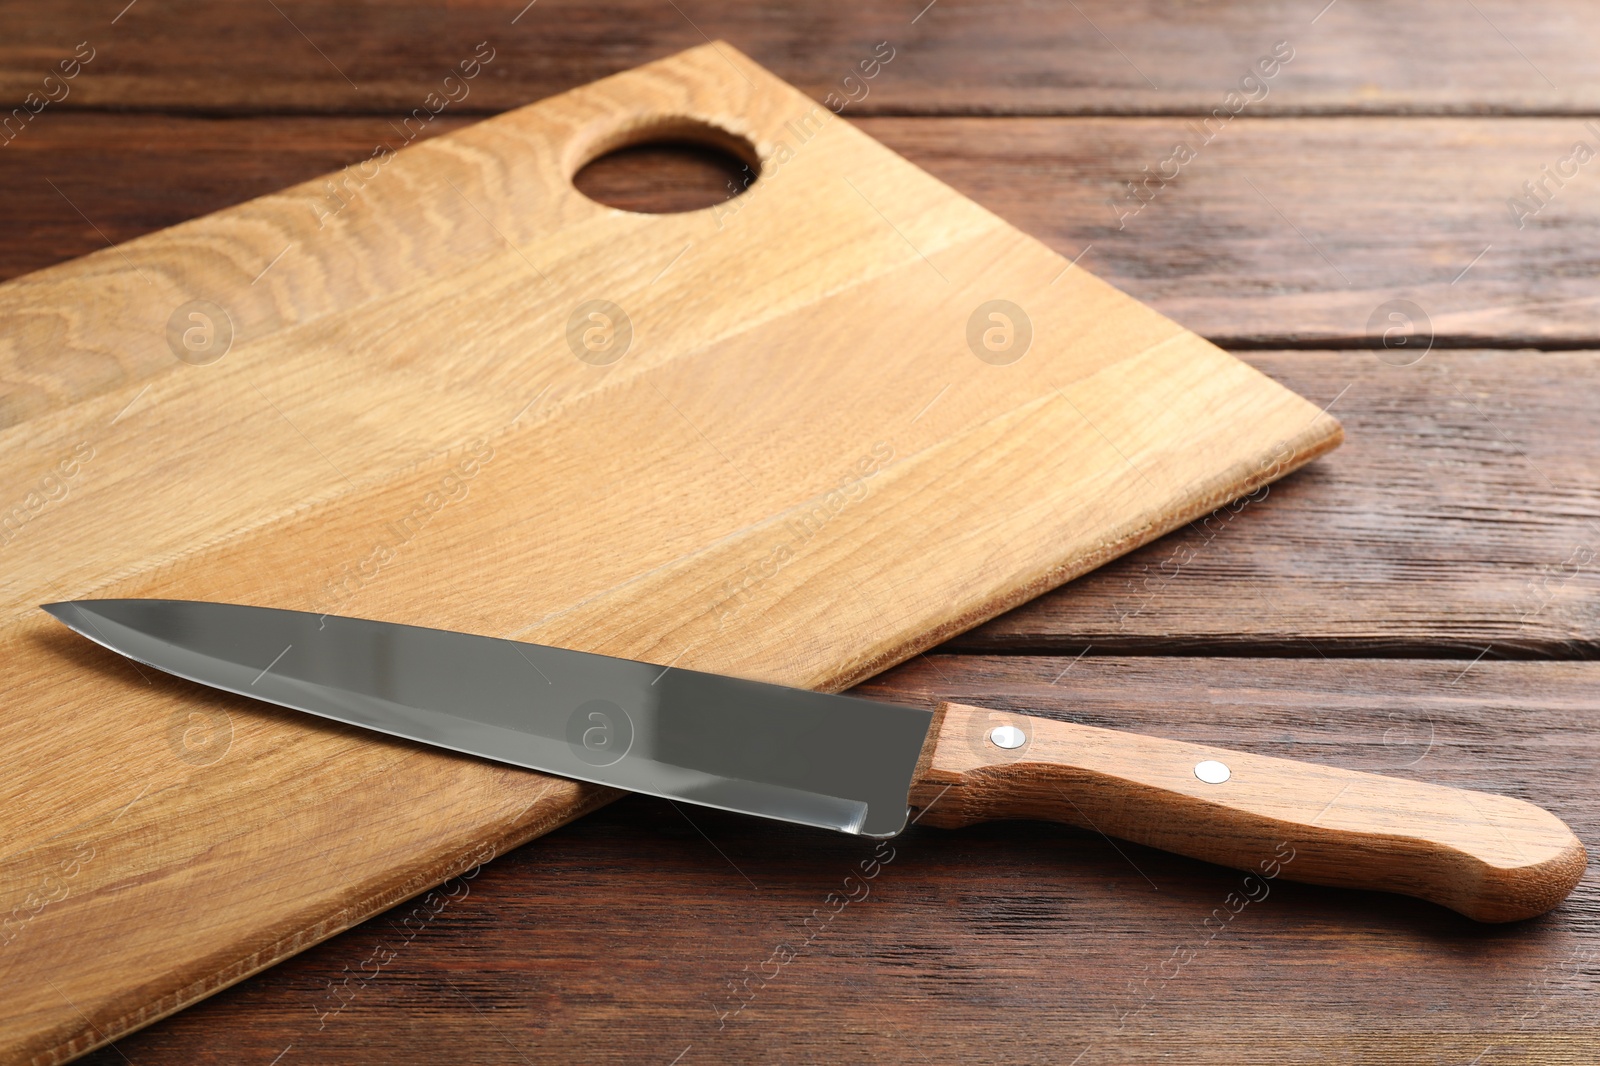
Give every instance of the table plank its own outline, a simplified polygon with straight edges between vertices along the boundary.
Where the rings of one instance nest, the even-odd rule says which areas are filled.
[[[1339,416],[1347,432],[1344,446],[1260,494],[1139,550],[956,639],[965,650],[1050,650],[1067,653],[1216,651],[1276,655],[1450,655],[1464,657],[1600,657],[1600,429],[1592,415],[1600,406],[1600,352],[1432,351],[1412,366],[1392,366],[1370,351],[1243,353],[1256,367]]]
[[[1381,339],[1381,307],[1398,298],[1419,304],[1439,345],[1600,347],[1600,298],[1590,280],[1600,273],[1600,169],[1585,168],[1519,231],[1505,200],[1581,136],[1600,147],[1600,138],[1573,119],[1278,119],[1235,122],[1138,214],[1121,220],[1111,201],[1120,182],[1165,159],[1183,123],[1172,119],[883,119],[864,120],[863,129],[964,193],[1124,290],[1225,346],[1367,346]],[[0,153],[0,174],[17,221],[0,239],[0,277],[12,277],[364,159],[390,130],[387,119],[296,117],[221,121],[192,117],[53,114]],[[612,168],[595,187],[625,204],[660,199],[661,176],[643,159]],[[708,167],[699,178],[712,192],[726,181],[722,171]],[[452,129],[458,120],[440,117],[430,129]]]
[[[195,0],[130,6],[85,0],[59,0],[43,20],[22,0],[0,3],[0,97],[13,107],[84,40],[96,53],[58,108],[158,109],[191,112],[410,112],[485,40],[494,53],[487,77],[453,108],[483,113],[503,110],[720,37],[819,100],[834,91],[859,114],[1091,114],[1206,113],[1220,105],[1257,60],[1285,40],[1295,56],[1249,107],[1250,113],[1591,113],[1600,108],[1599,25],[1585,0],[1543,0],[1533,9],[1510,0],[1402,0],[1379,7],[1322,0],[1262,0],[1222,5],[1109,0],[1007,6],[928,0],[764,4],[660,3],[655,0],[542,0],[535,7],[520,0],[422,0],[380,5],[349,5],[326,0],[285,0],[272,4],[224,4]],[[880,41],[894,58],[871,79],[861,80],[858,64],[872,59]]]
[[[633,797],[492,863],[476,878],[354,929],[85,1060],[98,1066],[141,1061],[432,1062],[446,1046],[453,1062],[555,1061],[642,1062],[822,1061],[1147,1063],[1164,1056],[1232,1066],[1270,1047],[1273,1062],[1469,1061],[1587,1063],[1600,1032],[1592,964],[1600,944],[1600,881],[1592,870],[1564,906],[1533,922],[1487,928],[1420,901],[1277,882],[1214,937],[1203,923],[1240,884],[1237,873],[1061,827],[1009,822],[954,832],[912,828],[861,898],[810,937],[804,919],[832,910],[828,896],[872,849],[866,842]],[[1592,703],[1600,663],[1483,663],[1458,680],[1460,663],[1085,657],[1063,678],[1055,658],[931,656],[863,686],[863,694],[918,703],[944,698],[1517,795],[1553,808],[1588,841],[1600,837],[1600,747]],[[788,964],[769,961],[782,944],[797,952]]]
[[[1206,146],[1184,119],[870,119],[862,128],[969,196],[1131,294],[1225,346],[1337,346],[1376,344],[1382,331],[1370,324],[1377,309],[1398,298],[1420,305],[1439,344],[1574,347],[1600,335],[1600,297],[1590,280],[1600,272],[1600,164],[1584,169],[1519,228],[1506,201],[1583,139],[1600,156],[1600,124],[1567,119],[1237,119]],[[1125,183],[1159,170],[1181,141],[1198,152],[1168,187],[1152,182],[1141,205],[1125,198]]]

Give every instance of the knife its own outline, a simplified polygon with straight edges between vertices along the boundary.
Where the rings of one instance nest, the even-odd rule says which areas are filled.
[[[1582,877],[1587,853],[1569,828],[1551,812],[1515,798],[950,703],[931,711],[516,641],[384,622],[259,607],[175,600],[109,599],[53,603],[43,608],[82,636],[132,659],[191,681],[337,721],[512,765],[676,800],[876,838],[895,836],[910,818],[949,829],[987,820],[1025,818],[1067,823],[1265,877],[1402,893],[1442,904],[1481,922],[1530,918],[1558,905]]]

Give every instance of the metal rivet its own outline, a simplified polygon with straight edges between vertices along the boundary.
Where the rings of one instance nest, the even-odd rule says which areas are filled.
[[[1021,747],[1026,741],[1026,734],[1020,729],[1011,725],[1001,725],[991,731],[989,738],[992,743],[1003,749],[1015,749]]]
[[[1231,772],[1226,764],[1215,760],[1205,760],[1195,765],[1194,770],[1195,776],[1202,781],[1211,784],[1220,784],[1230,779]]]

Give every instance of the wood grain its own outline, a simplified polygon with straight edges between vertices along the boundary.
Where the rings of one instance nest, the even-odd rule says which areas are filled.
[[[1298,467],[1339,442],[1334,418],[1066,261],[817,107],[726,47],[706,47],[404,150],[371,172],[296,187],[7,284],[0,297],[31,331],[65,337],[20,383],[0,438],[0,482],[30,487],[8,514],[4,703],[15,773],[0,785],[9,819],[1,883],[21,913],[0,962],[9,1010],[0,1032],[9,1058],[61,1059],[122,1035],[611,797],[603,791],[365,737],[165,681],[63,635],[33,604],[95,593],[223,600],[390,618],[824,688],[852,684]],[[645,133],[693,134],[683,115],[745,139],[763,161],[763,179],[732,205],[662,217],[603,209],[568,184],[589,157]],[[186,310],[197,298],[234,329],[232,347],[187,360]],[[615,358],[584,340],[586,300],[632,322],[633,341]],[[1032,341],[1016,361],[985,308],[1006,299],[1005,337]],[[104,379],[80,388],[85,365]]]
[[[1588,862],[1584,848],[1564,822],[1541,807],[1510,797],[1024,715],[1006,715],[957,703],[940,703],[912,788],[911,805],[921,823],[959,829],[983,821],[1031,819],[1061,822],[1247,872],[1249,887],[1229,907],[1245,906],[1249,894],[1269,894],[1266,882],[1278,878],[1339,887],[1393,891],[1439,903],[1481,922],[1507,922],[1536,917],[1559,905],[1578,882]],[[1018,742],[999,744],[1000,729],[1010,730]],[[1208,766],[1222,777],[1201,778]]]
[[[0,278],[7,280],[296,185],[369,158],[376,144],[398,138],[389,118],[251,119],[201,118],[190,116],[45,113],[27,133],[0,149],[0,172],[14,198],[4,241],[0,241]],[[423,128],[421,136],[430,137],[462,127],[467,121],[445,113]],[[104,181],[106,173],[118,173],[119,181]]]
[[[1592,352],[1435,351],[1412,366],[1392,366],[1370,351],[1245,353],[1257,367],[1345,419],[1349,442],[1326,460],[1274,486],[1257,501],[1224,510],[959,639],[966,650],[1051,650],[1067,654],[1227,652],[1319,658],[1351,655],[1459,657],[1464,670],[1475,658],[1600,658],[1600,432],[1590,414],[1600,405],[1600,357]]]
[[[1517,926],[1485,926],[1416,899],[1271,881],[1270,895],[1231,915],[1227,900],[1243,886],[1239,873],[1068,827],[1034,822],[991,823],[953,831],[914,826],[862,892],[859,877],[876,850],[870,843],[632,797],[494,861],[464,890],[454,882],[418,916],[404,910],[371,921],[118,1044],[131,1061],[268,1062],[292,1044],[283,1061],[432,1063],[445,1048],[452,1062],[556,1061],[697,1063],[854,1061],[1011,1063],[1072,1061],[1084,1066],[1175,1060],[1220,1066],[1264,1059],[1300,1066],[1392,1062],[1587,1064],[1599,1031],[1592,962],[1600,946],[1600,881],[1593,870],[1555,913]],[[1482,663],[1463,678],[1456,662],[1085,657],[1062,677],[1062,658],[935,656],[914,660],[857,691],[923,705],[950,698],[993,708],[1516,796],[1556,811],[1590,844],[1600,839],[1600,746],[1593,722],[1600,663]],[[97,1066],[124,1062],[105,1048],[87,1060]]]
[[[1600,173],[1586,166],[1519,230],[1506,201],[1583,138],[1600,151],[1600,138],[1577,119],[1406,119],[1373,125],[1361,119],[1235,120],[1122,228],[1111,198],[1168,158],[1188,119],[891,119],[863,120],[866,132],[1080,265],[1218,343],[1238,347],[1376,346],[1382,333],[1368,325],[1380,305],[1402,298],[1422,307],[1437,345],[1559,348],[1600,346],[1600,304],[1587,280],[1600,271],[1600,199],[1593,192]],[[210,119],[45,113],[37,129],[0,152],[0,168],[19,219],[13,239],[0,243],[0,273],[10,276],[107,246],[371,156],[374,144],[397,141],[389,118]],[[682,178],[643,159],[613,169],[597,191],[626,206],[673,205],[666,190]],[[703,186],[687,185],[672,195],[718,193],[727,181],[721,171],[705,171]],[[455,128],[447,110],[427,128]],[[99,359],[65,362],[83,373]],[[287,241],[263,252],[258,271]],[[100,180],[107,168],[122,175],[116,184]],[[0,364],[12,381],[15,355]]]
[[[1188,119],[865,120],[862,128],[1061,252],[1190,327],[1226,346],[1378,346],[1382,331],[1370,323],[1379,307],[1397,298],[1420,305],[1435,343],[1454,346],[1569,347],[1600,336],[1600,298],[1586,280],[1600,270],[1600,170],[1589,167],[1551,194],[1536,215],[1514,216],[1507,203],[1583,141],[1600,154],[1600,122],[1565,119],[1244,119],[1234,119],[1207,142]],[[1180,142],[1196,154],[1180,168],[1172,159]],[[1148,175],[1175,172],[1174,181],[1142,184]],[[1138,201],[1128,199],[1128,182],[1139,182]]]
[[[1584,0],[1543,0],[1534,6],[1487,0],[1468,7],[1445,0],[1403,0],[1378,6],[1257,0],[1228,4],[1086,1],[1071,4],[855,3],[662,4],[644,0],[539,0],[538,4],[436,0],[368,7],[314,0],[238,5],[186,0],[119,11],[85,0],[57,2],[46,20],[21,0],[0,5],[7,32],[0,54],[0,99],[20,101],[77,42],[87,39],[100,51],[59,106],[239,113],[286,110],[408,112],[481,40],[497,48],[492,76],[460,104],[481,113],[505,110],[720,36],[820,101],[828,92],[856,96],[856,113],[1204,113],[1219,106],[1252,64],[1279,40],[1292,42],[1296,57],[1251,109],[1260,113],[1593,112],[1600,108],[1600,81],[1592,61],[1600,36]],[[895,57],[875,78],[863,81],[859,67],[880,40],[891,42]]]

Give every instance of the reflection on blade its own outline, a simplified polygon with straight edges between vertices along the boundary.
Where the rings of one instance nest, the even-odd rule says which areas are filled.
[[[138,661],[190,680],[323,717],[530,769],[693,803],[876,837],[895,835],[904,825],[911,776],[932,716],[926,711],[521,642],[388,623],[246,606],[170,600],[98,600],[51,604],[44,608],[81,635]]]

